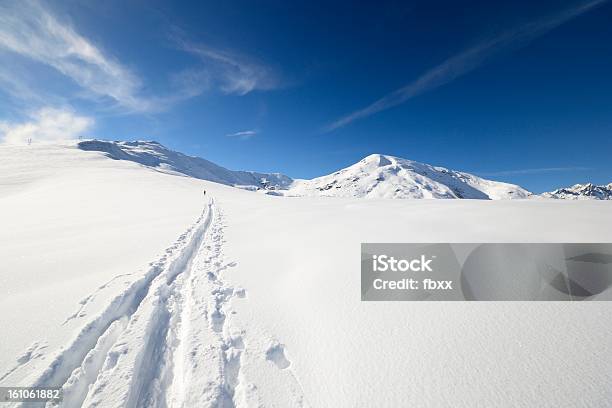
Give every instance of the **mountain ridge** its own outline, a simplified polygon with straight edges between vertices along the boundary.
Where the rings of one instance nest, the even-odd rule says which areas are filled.
[[[575,184],[569,187],[560,188],[553,191],[541,194],[542,197],[556,199],[560,199],[579,200],[583,199],[602,200],[612,200],[612,183],[605,185],[596,185],[592,183],[586,183],[584,184]]]
[[[100,152],[113,160],[129,160],[160,171],[193,177],[249,190],[262,191],[268,194],[288,196],[311,196],[410,199],[475,199],[490,200],[540,198],[563,199],[612,199],[612,184],[597,186],[590,183],[576,185],[536,195],[517,185],[485,179],[472,174],[380,153],[371,154],[351,165],[329,174],[311,179],[294,179],[281,173],[265,173],[252,171],[230,170],[203,158],[187,155],[172,150],[155,141],[109,141],[93,139],[78,142],[77,147],[82,150]]]
[[[251,171],[236,171],[230,170],[200,157],[190,156],[172,150],[155,141],[116,141],[86,140],[78,143],[78,148],[87,151],[98,151],[103,153],[108,157],[115,160],[126,160],[133,161],[145,166],[160,169],[169,173],[180,174],[223,184],[246,188],[277,189],[285,188],[292,182],[291,178],[280,173],[263,173]]]

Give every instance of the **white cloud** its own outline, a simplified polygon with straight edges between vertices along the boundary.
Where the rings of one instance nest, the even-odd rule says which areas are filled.
[[[30,138],[34,142],[50,142],[76,138],[91,128],[94,123],[94,119],[84,116],[78,115],[70,109],[62,109],[46,107],[34,112],[29,115],[29,121],[22,123],[18,123],[0,122],[0,140],[5,143],[10,144],[20,144],[27,143]]]
[[[175,35],[173,39],[179,48],[196,56],[202,61],[203,65],[199,70],[199,75],[207,80],[210,86],[215,86],[223,92],[229,94],[243,95],[256,90],[268,90],[277,89],[281,84],[277,74],[270,68],[256,61],[249,57],[226,50],[215,49],[201,44],[195,44],[182,40]]]
[[[522,25],[464,51],[448,59],[439,65],[429,70],[411,83],[385,96],[364,108],[351,113],[338,119],[325,127],[324,131],[328,132],[345,126],[354,121],[377,113],[403,103],[417,96],[446,84],[476,69],[492,57],[504,51],[516,48],[572,19],[581,15],[597,6],[607,2],[607,0],[594,0],[574,7],[549,17]]]
[[[258,132],[254,130],[248,130],[244,131],[241,131],[225,135],[228,137],[235,137],[240,139],[241,140],[246,140],[251,138],[255,136]]]
[[[155,109],[155,102],[141,98],[137,94],[141,86],[139,79],[129,70],[78,33],[64,21],[61,22],[38,2],[33,0],[1,2],[0,7],[0,47],[51,67],[73,80],[80,86],[94,95],[105,97],[132,111],[147,111]]]
[[[255,90],[275,89],[279,84],[276,75],[268,68],[250,58],[226,51],[189,43],[173,37],[179,48],[198,57],[202,63],[195,67],[170,75],[171,91],[164,95],[144,95],[142,80],[114,57],[77,32],[67,21],[61,20],[49,10],[46,4],[37,0],[0,0],[0,81],[3,91],[15,99],[39,103],[41,91],[31,89],[31,81],[23,81],[19,72],[9,66],[13,53],[38,63],[48,66],[74,81],[80,88],[86,91],[85,95],[122,108],[122,113],[153,112],[164,110],[177,102],[197,96],[210,89],[217,89],[228,94],[244,95]]]
[[[547,168],[538,168],[522,169],[508,170],[492,172],[478,172],[479,175],[484,176],[493,176],[516,175],[523,175],[536,174],[556,172],[577,171],[583,171],[592,170],[591,168],[585,167],[551,167]]]

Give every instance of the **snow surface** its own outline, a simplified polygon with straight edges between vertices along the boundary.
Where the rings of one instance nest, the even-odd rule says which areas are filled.
[[[297,180],[291,185],[289,194],[303,196],[363,197],[371,198],[430,199],[520,199],[528,197],[532,194],[516,185],[488,180],[469,174],[387,155],[373,154],[353,165],[329,175],[309,180]]]
[[[400,200],[269,196],[180,175],[129,160],[110,160],[107,152],[83,151],[74,144],[0,147],[1,297],[0,385],[63,385],[66,400],[62,406],[134,407],[295,406],[330,407],[412,406],[495,407],[607,407],[612,403],[612,319],[607,302],[360,302],[360,242],[612,242],[610,201],[518,200]]]

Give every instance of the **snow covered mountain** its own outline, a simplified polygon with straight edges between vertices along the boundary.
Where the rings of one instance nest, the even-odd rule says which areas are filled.
[[[605,185],[595,185],[591,183],[585,184],[576,184],[570,187],[558,189],[551,192],[544,193],[540,196],[547,198],[579,200],[582,199],[607,200],[612,200],[612,183]]]
[[[516,185],[488,180],[466,173],[386,155],[372,154],[351,166],[329,175],[309,180],[295,180],[289,190],[290,195],[310,196],[365,197],[370,198],[429,199],[520,199],[530,197],[531,193]]]
[[[187,175],[196,178],[247,189],[277,190],[279,194],[291,196],[319,196],[415,199],[429,198],[438,199],[498,199],[527,198],[532,194],[516,185],[482,179],[473,175],[387,155],[373,154],[353,165],[329,175],[309,180],[296,180],[279,173],[262,173],[247,171],[232,171],[202,158],[189,156],[173,151],[154,141],[111,141],[89,140],[78,143],[80,149],[90,151],[99,151],[116,160],[130,160],[166,173]]]
[[[171,150],[155,141],[112,141],[88,140],[77,143],[80,149],[88,151],[99,151],[104,153],[109,157],[116,160],[128,160],[172,174],[181,174],[199,179],[206,180],[228,185],[250,189],[262,189],[271,190],[287,188],[293,180],[289,177],[279,173],[262,173],[247,171],[232,171],[202,158],[190,156]]]

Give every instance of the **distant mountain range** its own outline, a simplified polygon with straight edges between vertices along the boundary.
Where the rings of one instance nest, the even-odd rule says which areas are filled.
[[[612,200],[612,183],[605,185],[596,185],[589,183],[585,184],[576,184],[570,187],[558,189],[551,192],[543,193],[542,196],[547,198],[562,199],[569,199],[576,200],[583,199],[606,200]]]
[[[328,175],[308,180],[294,179],[280,173],[266,173],[230,170],[202,158],[190,156],[171,150],[156,142],[150,141],[112,141],[88,140],[77,143],[80,150],[99,151],[116,160],[128,160],[165,172],[189,176],[250,190],[257,190],[276,195],[413,199],[524,199],[534,197],[562,199],[612,199],[612,183],[606,186],[578,185],[557,190],[537,196],[517,185],[484,179],[468,173],[457,171],[387,155],[373,154],[348,167]]]

